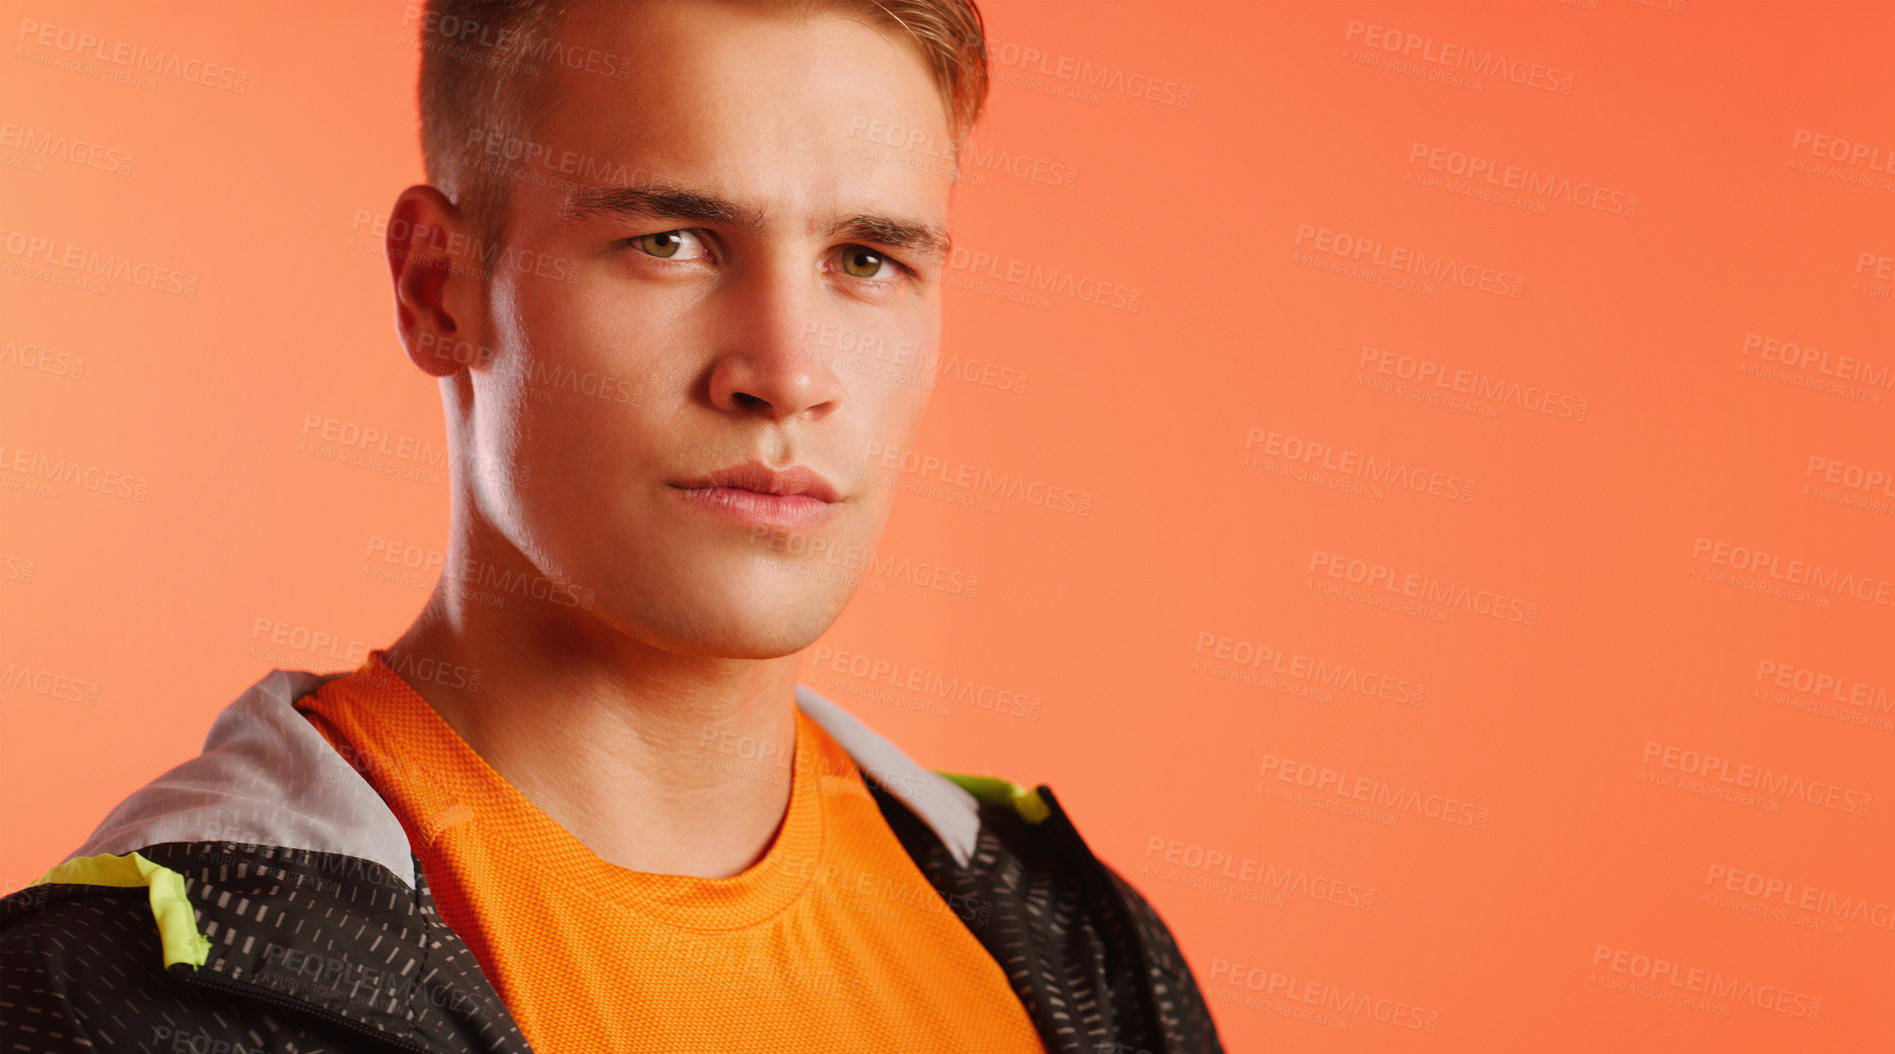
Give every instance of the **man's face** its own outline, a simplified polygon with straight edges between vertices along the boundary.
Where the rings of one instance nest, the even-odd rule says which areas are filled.
[[[632,63],[625,79],[546,63],[541,76],[553,79],[534,138],[551,160],[514,173],[504,257],[494,268],[482,342],[496,353],[472,373],[472,418],[465,431],[484,470],[474,485],[482,515],[545,575],[596,595],[591,612],[620,633],[673,652],[763,659],[809,645],[838,617],[890,510],[894,488],[871,481],[870,452],[909,445],[927,400],[932,371],[912,364],[939,348],[941,259],[918,235],[945,233],[950,180],[940,165],[889,164],[864,132],[881,121],[949,142],[946,108],[915,45],[857,20],[821,13],[799,22],[730,3],[575,4],[555,33],[560,42]],[[709,488],[707,474],[755,461],[775,469],[803,468],[827,480],[832,499],[760,496],[767,481]],[[890,368],[904,348],[910,366]]]

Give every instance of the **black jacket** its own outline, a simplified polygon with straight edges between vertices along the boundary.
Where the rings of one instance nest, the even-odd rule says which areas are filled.
[[[219,714],[200,755],[166,773],[116,807],[80,850],[33,885],[0,900],[0,1003],[6,1051],[132,1051],[243,1054],[260,1051],[401,1050],[505,1054],[529,1049],[517,1025],[464,944],[436,913],[425,877],[392,810],[291,704],[334,675],[275,669]],[[1206,1054],[1222,1050],[1202,995],[1160,916],[1115,870],[1094,858],[1046,785],[1030,791],[1006,781],[927,770],[832,702],[799,685],[796,702],[854,758],[885,818],[924,876],[1006,972],[1048,1051],[1064,1054]]]

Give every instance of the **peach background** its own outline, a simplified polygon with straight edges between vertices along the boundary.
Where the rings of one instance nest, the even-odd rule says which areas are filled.
[[[918,450],[1092,495],[1086,517],[1000,498],[997,513],[907,493],[881,550],[979,578],[972,596],[873,577],[821,645],[1042,698],[1035,721],[956,703],[946,719],[865,695],[870,682],[810,663],[809,679],[931,765],[1051,784],[1097,851],[1134,879],[1172,923],[1233,1051],[1574,1049],[1863,1050],[1895,1045],[1895,709],[1895,608],[1844,596],[1819,607],[1724,584],[1699,538],[1895,579],[1893,492],[1851,504],[1806,488],[1811,458],[1895,473],[1895,305],[1876,257],[1895,256],[1895,106],[1885,62],[1895,14],[1880,4],[1638,3],[1256,5],[992,1],[985,6],[1001,65],[980,144],[1077,170],[1071,190],[992,170],[957,195],[958,244],[1139,291],[1136,313],[1056,294],[1039,307],[964,288],[949,293],[947,351],[1028,373],[1021,392],[944,377]],[[199,275],[193,299],[111,281],[103,295],[0,272],[0,730],[0,880],[13,890],[71,851],[112,803],[196,749],[214,712],[273,665],[350,666],[332,653],[256,654],[259,618],[380,647],[408,623],[426,592],[364,576],[370,538],[441,548],[446,489],[297,453],[306,413],[438,441],[436,390],[398,354],[379,240],[351,247],[356,211],[379,213],[420,173],[403,6],[6,2],[0,119],[135,156],[121,172],[0,149],[0,227]],[[1424,294],[1297,263],[1303,224],[1524,275],[1519,300],[1438,281]],[[1372,496],[1244,466],[1253,428],[1475,480],[1468,503],[1391,488]],[[1339,689],[1325,702],[1194,670],[1205,632],[1427,685],[1419,706]],[[1363,560],[1537,603],[1533,626],[1454,609],[1444,622],[1324,593],[1313,553]],[[1555,200],[1528,211],[1411,181],[1416,142],[1638,196],[1631,216]],[[23,19],[59,25],[246,71],[241,94],[160,76],[149,89],[43,64],[66,53],[18,38]],[[1263,793],[1265,758],[1289,759],[1488,809],[1484,830],[1397,811],[1394,824],[1336,812],[1340,795],[1285,801]],[[1376,389],[1365,347],[1587,399],[1584,422],[1476,398],[1471,411]],[[1772,794],[1760,809],[1680,789],[1647,743],[1716,755],[1874,796],[1865,814]],[[1365,63],[1371,25],[1572,73],[1570,94],[1485,77],[1480,91]],[[1820,1014],[1781,1012],[1761,997],[1693,1008],[1626,989],[1612,949],[1821,998]],[[1757,914],[1771,903],[1706,880],[1721,866],[1867,902],[1869,919],[1805,911],[1819,926]],[[21,448],[147,481],[145,501],[42,482],[12,467]],[[1752,333],[1874,363],[1854,396],[1808,387],[1826,366],[1767,362]],[[1436,1014],[1433,1033],[1295,1002],[1311,983]],[[1815,701],[1757,678],[1765,661],[1871,686],[1867,705]],[[1077,65],[1191,89],[1187,106],[1104,88],[1073,98]],[[1293,883],[1321,875],[1366,909],[1243,878],[1245,859]],[[1871,159],[1821,168],[1799,130],[1879,147]],[[97,687],[90,702],[40,693],[19,673],[47,671]],[[1223,893],[1203,888],[1203,851],[1235,859]],[[32,369],[28,345],[68,356]]]

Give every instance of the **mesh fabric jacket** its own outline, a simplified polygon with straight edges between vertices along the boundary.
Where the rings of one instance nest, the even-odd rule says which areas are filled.
[[[115,807],[81,849],[33,885],[0,900],[0,1010],[6,1051],[189,1051],[193,1054],[337,1050],[523,1053],[529,1046],[472,954],[436,913],[426,880],[394,813],[291,704],[335,675],[275,669],[220,713],[200,753]],[[1050,790],[929,771],[832,702],[799,685],[796,703],[853,757],[887,822],[922,873],[1003,969],[1049,1051],[1065,1054],[1206,1054],[1223,1050],[1196,982],[1160,916],[1126,880],[1091,854]]]

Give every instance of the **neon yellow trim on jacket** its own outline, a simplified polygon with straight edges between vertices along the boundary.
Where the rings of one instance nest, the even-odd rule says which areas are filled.
[[[1036,791],[998,777],[965,774],[936,770],[941,775],[953,781],[974,795],[979,800],[996,804],[1009,805],[1029,824],[1038,824],[1050,814],[1050,809]]]
[[[211,942],[199,932],[182,875],[132,852],[124,855],[103,854],[69,860],[50,869],[32,885],[66,883],[118,887],[148,886],[151,907],[160,935],[166,968],[181,961],[202,967],[208,959]]]

